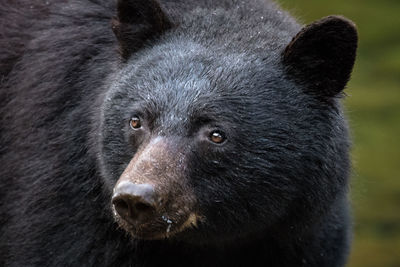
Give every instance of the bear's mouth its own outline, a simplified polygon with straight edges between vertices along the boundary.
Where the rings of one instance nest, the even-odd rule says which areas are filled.
[[[186,231],[196,229],[198,226],[198,224],[203,218],[195,213],[191,213],[186,216],[178,216],[158,215],[154,214],[154,216],[151,220],[147,220],[146,222],[136,222],[127,220],[123,218],[114,210],[114,217],[120,227],[130,234],[133,238],[137,239],[148,240],[158,240],[167,239],[174,236],[179,233]],[[179,215],[179,212],[174,213]]]

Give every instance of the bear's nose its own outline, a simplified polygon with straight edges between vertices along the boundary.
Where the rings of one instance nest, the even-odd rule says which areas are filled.
[[[136,184],[128,181],[124,181],[117,185],[117,186],[114,190],[114,194],[112,198],[112,203],[115,210],[121,218],[130,223],[136,225],[144,223],[149,220],[152,216],[156,209],[155,192],[154,187],[149,184]]]

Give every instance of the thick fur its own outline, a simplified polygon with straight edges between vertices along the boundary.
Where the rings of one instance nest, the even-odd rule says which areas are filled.
[[[260,0],[233,1],[161,1],[161,7],[168,18],[168,29],[131,47],[115,36],[116,3],[106,0],[72,0],[26,1],[3,1],[0,5],[0,166],[0,266],[344,266],[350,243],[350,224],[347,199],[349,167],[347,126],[341,110],[338,95],[309,93],[306,83],[299,82],[299,73],[293,76],[282,58],[286,47],[301,29],[300,25],[274,4]],[[129,117],[141,111],[151,124],[148,137],[161,136],[176,144],[185,156],[185,178],[197,199],[195,208],[205,219],[198,227],[166,240],[152,241],[137,240],[118,227],[113,217],[110,203],[113,186],[141,144],[129,130]],[[228,140],[222,147],[198,140],[199,129],[217,126],[225,131]]]

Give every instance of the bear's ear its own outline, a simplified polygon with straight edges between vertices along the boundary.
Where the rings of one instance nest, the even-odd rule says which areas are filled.
[[[159,4],[156,0],[117,0],[117,16],[112,19],[112,29],[118,40],[120,52],[123,60],[127,60],[130,55],[142,47],[146,41],[160,35],[171,27],[171,23],[163,12]]]
[[[304,85],[307,91],[313,94],[324,97],[332,97],[337,95],[342,91],[349,80],[355,59],[358,39],[355,24],[344,17],[338,16],[329,16],[313,23],[303,28],[293,39],[286,48],[283,55],[283,61],[289,74],[293,76],[295,80]]]

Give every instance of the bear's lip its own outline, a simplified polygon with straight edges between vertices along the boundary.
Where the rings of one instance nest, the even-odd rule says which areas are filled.
[[[196,229],[199,221],[203,218],[195,213],[191,213],[188,215],[183,217],[177,218],[170,217],[167,215],[163,215],[159,216],[148,222],[137,225],[127,222],[117,215],[115,216],[118,224],[122,228],[129,233],[132,237],[136,239],[149,240],[156,240],[167,239],[181,232],[191,229]]]

